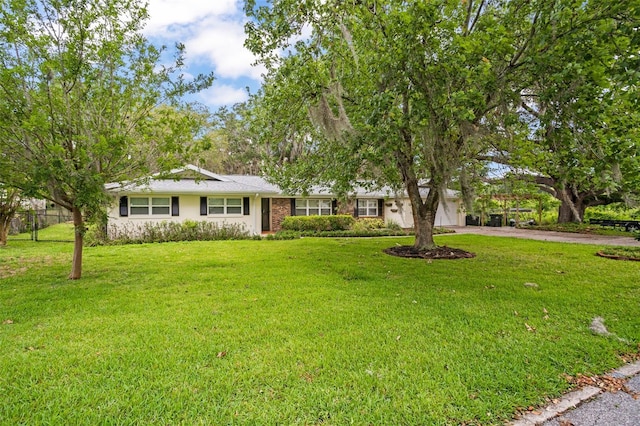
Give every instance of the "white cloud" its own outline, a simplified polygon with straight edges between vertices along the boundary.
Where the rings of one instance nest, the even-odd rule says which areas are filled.
[[[173,26],[191,24],[207,16],[234,15],[241,12],[238,0],[233,0],[150,0],[148,7],[150,18],[144,32],[148,35],[153,36],[163,35]]]
[[[255,56],[243,46],[245,39],[243,22],[212,19],[203,23],[201,30],[186,42],[188,56],[207,57],[215,66],[215,71],[218,76],[225,78],[232,78],[240,76],[246,76],[257,80],[261,79],[262,68],[250,66],[255,60]]]
[[[199,93],[198,94],[198,101],[210,107],[218,107],[226,105],[232,105],[247,100],[248,96],[246,90],[244,89],[224,84],[219,84],[215,83],[211,87]]]
[[[213,71],[217,79],[230,80],[240,79],[244,77],[260,82],[264,67],[251,67],[256,58],[243,46],[245,40],[244,27],[246,20],[238,0],[150,0],[149,9],[150,18],[144,32],[152,41],[156,40],[171,46],[178,41],[184,43],[186,50],[186,65],[192,74]]]

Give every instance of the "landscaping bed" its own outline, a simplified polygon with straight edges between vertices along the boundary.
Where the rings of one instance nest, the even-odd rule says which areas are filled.
[[[597,255],[603,257],[616,260],[621,260],[640,261],[640,247],[607,247],[597,252]]]
[[[531,229],[545,231],[565,232],[587,234],[613,236],[631,236],[636,235],[619,228],[610,228],[597,225],[584,224],[580,223],[565,223],[563,224],[531,225],[520,225],[519,228],[526,229]]]
[[[390,255],[401,257],[411,258],[434,259],[463,259],[475,257],[475,254],[468,252],[464,250],[445,246],[441,246],[430,249],[420,249],[414,246],[398,246],[385,249],[384,252]]]

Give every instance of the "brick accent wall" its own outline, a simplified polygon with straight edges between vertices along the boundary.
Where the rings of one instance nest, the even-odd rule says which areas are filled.
[[[271,230],[276,233],[282,229],[282,223],[285,217],[291,216],[291,198],[271,198]],[[346,203],[342,202],[338,202],[337,214],[345,214],[354,215],[355,200],[348,200]],[[384,207],[379,213],[378,219],[385,220],[384,211],[385,211]]]
[[[285,217],[291,215],[291,202],[289,198],[271,198],[271,230],[275,232],[279,231],[283,228],[281,226]]]

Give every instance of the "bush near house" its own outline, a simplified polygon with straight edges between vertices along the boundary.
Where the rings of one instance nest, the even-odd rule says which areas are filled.
[[[166,221],[158,223],[146,222],[138,225],[121,227],[109,227],[107,239],[98,232],[92,231],[85,236],[85,243],[90,246],[101,245],[113,245],[189,241],[236,240],[245,240],[254,238],[243,226],[236,224],[225,224],[221,225],[214,222],[187,220],[183,222]]]
[[[349,230],[354,225],[355,219],[350,215],[334,215],[330,216],[291,216],[285,217],[282,223],[282,229],[289,231],[313,231],[317,232],[324,231],[340,231]]]
[[[352,230],[357,231],[366,231],[384,229],[388,228],[383,220],[378,218],[361,218],[356,221],[351,228]]]

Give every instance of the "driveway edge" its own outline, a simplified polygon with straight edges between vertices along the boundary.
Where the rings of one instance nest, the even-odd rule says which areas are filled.
[[[519,419],[510,423],[511,426],[533,426],[541,424],[556,417],[570,409],[574,408],[587,401],[604,392],[601,388],[593,386],[587,386],[571,392],[563,396],[559,401],[544,408],[539,412],[526,414]],[[617,378],[629,378],[640,373],[640,361],[636,361],[635,363],[627,364],[615,370],[607,375]]]

